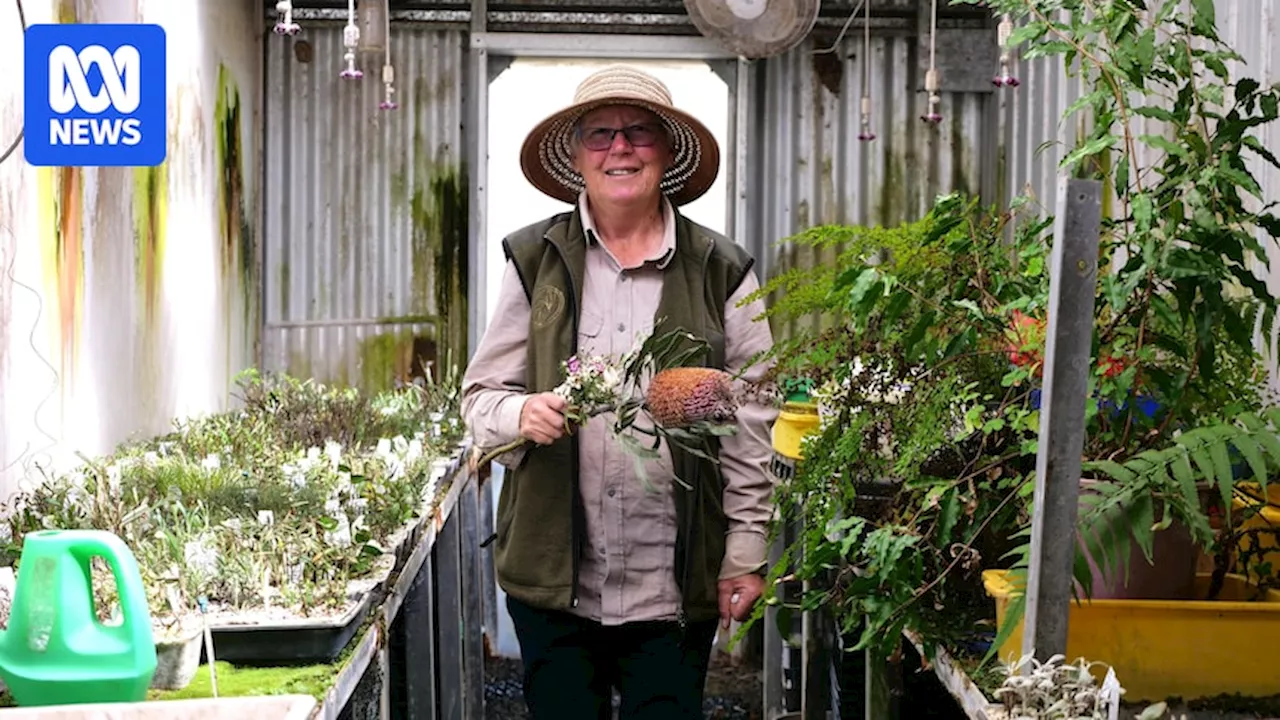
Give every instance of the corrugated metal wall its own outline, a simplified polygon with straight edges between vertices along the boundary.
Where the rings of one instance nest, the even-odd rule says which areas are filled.
[[[811,41],[758,67],[749,143],[750,215],[741,239],[756,257],[762,278],[790,268],[822,262],[837,251],[819,255],[811,248],[778,242],[810,226],[829,223],[891,225],[919,218],[938,194],[953,191],[994,193],[998,140],[997,96],[990,92],[942,92],[941,124],[923,123],[928,95],[916,91],[921,82],[916,36],[892,34],[870,37],[870,80],[873,141],[859,142],[864,75],[862,37],[847,39],[834,54]]]
[[[1066,74],[1060,56],[1019,62],[1017,74],[1023,85],[1015,91],[1001,93],[1002,134],[1007,160],[1008,191],[1013,194],[1031,194],[1045,204],[1051,213],[1057,179],[1057,164],[1072,146],[1081,129],[1077,124],[1062,121],[1062,114],[1082,92],[1081,78]],[[1276,55],[1280,37],[1277,19],[1280,14],[1280,4],[1258,0],[1216,0],[1215,7],[1219,34],[1225,43],[1244,58],[1244,64],[1232,63],[1228,66],[1236,77],[1253,77],[1265,86],[1280,80],[1280,58]],[[1252,168],[1268,198],[1280,198],[1280,172],[1263,161],[1257,161]],[[1265,145],[1275,147],[1280,141],[1280,130],[1273,124],[1257,130]],[[1155,132],[1160,123],[1138,121],[1138,132]],[[1139,147],[1140,156],[1149,151],[1144,147]],[[1189,3],[1184,2],[1184,10],[1190,12]]]
[[[465,359],[468,214],[463,127],[466,35],[417,25],[397,26],[391,33],[392,61],[396,70],[398,110],[382,111],[381,56],[359,58],[365,77],[356,81],[340,79],[343,51],[340,25],[311,25],[296,38],[272,35],[267,43],[265,230],[266,237],[265,360],[266,368],[374,389],[411,375],[420,360],[444,359],[451,349]]]

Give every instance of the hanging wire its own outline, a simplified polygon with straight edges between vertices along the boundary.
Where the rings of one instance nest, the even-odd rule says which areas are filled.
[[[384,110],[394,110],[399,106],[394,100],[395,89],[393,85],[394,81],[394,70],[391,60],[391,42],[390,17],[391,11],[390,0],[382,0],[385,4],[384,17],[384,63],[382,71],[382,81],[384,85],[384,98],[379,107]]]
[[[360,34],[359,28],[356,22],[355,0],[348,0],[348,21],[343,32],[343,43],[345,48],[344,59],[346,66],[340,73],[340,77],[344,79],[359,79],[363,77],[363,73],[355,66]]]
[[[291,0],[279,0],[276,4],[276,10],[281,16],[273,29],[276,34],[295,36],[300,30],[300,26],[292,20],[292,13],[293,9]]]
[[[841,29],[836,39],[830,47],[821,49],[815,49],[811,54],[823,54],[836,52],[839,48],[842,41],[850,25],[861,9],[866,5],[869,13],[869,3],[865,0],[861,0],[849,15]]]
[[[10,235],[15,251],[9,254],[5,275],[11,285],[23,288],[33,295],[37,304],[35,316],[28,334],[28,344],[35,356],[49,369],[53,376],[53,382],[49,390],[37,405],[33,413],[32,422],[35,429],[48,440],[47,444],[32,451],[32,445],[29,440],[14,460],[0,467],[0,472],[5,472],[21,463],[25,472],[30,472],[30,465],[36,456],[43,454],[48,458],[47,451],[57,446],[58,440],[41,425],[40,414],[45,405],[56,393],[61,379],[57,370],[41,352],[36,344],[35,337],[40,325],[43,312],[43,297],[37,289],[16,278],[16,257],[17,239],[10,230]],[[0,157],[0,165],[11,157],[24,139],[24,131],[20,128],[15,138]],[[24,7],[21,0],[15,0],[21,30],[24,35],[27,30]]]
[[[940,88],[939,72],[936,66],[937,22],[937,0],[932,0],[929,57],[929,68],[926,74],[925,89],[929,93],[928,102],[928,111],[920,118],[926,122],[936,124],[941,122],[942,117],[939,111],[941,99],[939,92]]]
[[[998,27],[998,45],[1001,49],[999,74],[993,79],[993,83],[997,88],[1004,87],[1013,88],[1019,86],[1020,80],[1010,72],[1014,62],[1012,49],[1008,46],[1013,30],[1013,22],[1011,17],[1008,13],[1004,13]]]
[[[861,128],[858,137],[860,141],[867,142],[876,139],[871,127],[872,105],[870,64],[871,66],[870,41],[870,3],[865,3],[862,62],[863,70],[863,94],[861,100]]]

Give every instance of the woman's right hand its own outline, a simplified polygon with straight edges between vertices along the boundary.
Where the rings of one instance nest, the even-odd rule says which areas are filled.
[[[520,435],[540,445],[548,445],[565,435],[565,419],[563,412],[566,404],[564,399],[550,391],[529,396],[523,406],[520,418]]]

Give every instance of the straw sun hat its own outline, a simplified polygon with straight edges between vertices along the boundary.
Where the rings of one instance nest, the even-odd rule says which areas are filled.
[[[573,205],[583,188],[583,178],[573,167],[573,137],[576,122],[587,112],[608,105],[633,105],[650,110],[663,121],[671,142],[672,164],[663,177],[660,187],[674,205],[684,205],[703,195],[715,181],[719,166],[719,147],[710,131],[694,117],[673,107],[669,89],[655,77],[631,66],[613,65],[593,73],[578,86],[572,104],[541,121],[526,137],[521,152],[521,165],[527,179],[543,193]]]

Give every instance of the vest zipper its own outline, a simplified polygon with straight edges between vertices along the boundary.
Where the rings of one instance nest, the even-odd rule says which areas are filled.
[[[579,479],[580,467],[576,434],[571,440],[572,487],[570,512],[571,520],[571,560],[572,576],[570,608],[578,607],[579,576],[580,572],[581,532],[578,508],[580,493],[580,483]],[[571,355],[575,355],[579,349],[579,315],[578,300],[579,296],[575,281],[565,253],[558,244],[547,235],[543,236],[557,252],[565,269],[570,291],[569,300],[570,315],[572,319],[573,329],[571,343]]]
[[[676,488],[675,492],[690,492],[691,496],[686,504],[686,511],[683,524],[685,537],[683,552],[684,558],[682,572],[683,578],[681,604],[677,613],[678,624],[682,632],[687,629],[687,612],[685,606],[690,593],[692,541],[693,521],[698,489],[687,491],[673,483]],[[701,257],[700,277],[705,278],[711,251],[709,247]],[[698,460],[694,464],[701,464]]]

